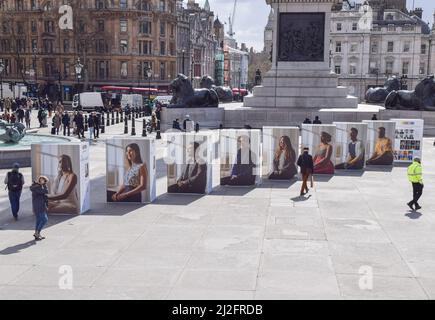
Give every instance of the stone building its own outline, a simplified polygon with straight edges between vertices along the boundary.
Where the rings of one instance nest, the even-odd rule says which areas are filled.
[[[208,0],[205,1],[204,7],[201,8],[194,0],[188,0],[185,8],[181,0],[177,2],[177,17],[178,23],[177,32],[178,36],[177,57],[177,68],[178,72],[187,75],[193,80],[194,86],[198,87],[200,78],[205,75],[215,76],[215,57],[218,44],[215,37],[214,30],[214,13],[210,10],[210,6]]]
[[[354,7],[344,6],[341,11],[333,12],[331,18],[331,69],[339,75],[339,84],[348,87],[351,95],[359,97],[360,101],[363,101],[366,90],[370,87],[382,85],[389,76],[394,75],[401,79],[403,88],[414,89],[416,84],[428,74],[433,73],[433,62],[434,57],[433,36],[429,27],[422,19],[422,11],[419,7],[409,14],[406,10],[406,1],[371,1],[372,7],[368,8],[358,4]],[[372,15],[374,21],[364,20],[368,15]]]
[[[55,98],[61,92],[63,100],[70,100],[78,86],[74,66],[78,57],[84,68],[79,90],[94,90],[106,85],[137,86],[148,86],[147,71],[150,67],[152,72],[151,85],[163,89],[167,88],[169,82],[176,74],[176,51],[177,21],[175,0],[52,0],[0,0],[0,57],[7,66],[3,76],[6,81],[38,83],[40,94]],[[60,29],[60,25],[68,24],[59,12],[59,7],[68,2],[72,8],[72,30]]]

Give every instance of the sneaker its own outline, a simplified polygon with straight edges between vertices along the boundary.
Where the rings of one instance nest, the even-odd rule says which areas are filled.
[[[415,209],[416,211],[421,209],[422,207],[420,205],[416,204],[415,207]]]
[[[14,216],[14,220],[17,221],[18,221],[18,216]]]
[[[412,205],[412,202],[408,202],[407,204],[409,208],[410,207],[411,210],[414,211],[414,209]]]

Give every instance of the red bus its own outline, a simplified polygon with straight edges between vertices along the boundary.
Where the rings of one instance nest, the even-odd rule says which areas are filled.
[[[140,94],[144,96],[152,95],[153,96],[163,95],[167,95],[167,90],[163,90],[154,88],[147,88],[133,87],[111,86],[102,86],[100,90],[104,92],[110,93],[129,94]]]

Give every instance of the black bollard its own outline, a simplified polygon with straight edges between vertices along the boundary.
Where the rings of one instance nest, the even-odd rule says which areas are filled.
[[[139,111],[137,107],[136,110],[136,119],[139,118]]]
[[[67,135],[70,136],[70,127],[68,124],[67,131]]]
[[[85,115],[85,126],[84,131],[87,132],[88,130],[88,115]]]
[[[199,123],[196,123],[195,128],[195,132],[198,133],[200,129]]]
[[[128,120],[131,120],[132,118],[132,111],[131,109],[128,115]]]
[[[146,128],[146,119],[143,119],[143,124],[142,137],[147,137]]]
[[[135,128],[135,118],[132,119],[132,124],[131,135],[134,136],[136,135]]]
[[[110,114],[108,111],[107,113],[106,116],[107,114],[107,119],[106,126],[110,126]]]
[[[158,119],[157,126],[156,135],[156,139],[161,139],[160,125],[160,121]]]
[[[128,121],[125,121],[124,124],[124,134],[128,134]]]
[[[117,110],[116,115],[116,124],[119,124],[119,113]]]
[[[123,114],[123,110],[121,108],[120,115],[120,122],[122,123],[124,120]]]
[[[104,113],[102,113],[101,116],[101,132],[102,134],[105,133],[105,124]]]
[[[112,111],[111,114],[111,125],[114,125],[115,124],[114,119],[114,111]]]

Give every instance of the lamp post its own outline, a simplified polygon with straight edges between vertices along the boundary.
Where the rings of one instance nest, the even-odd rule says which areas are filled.
[[[241,69],[240,67],[238,68],[239,80],[238,86],[239,92],[239,99],[242,100],[241,87]]]
[[[183,48],[182,53],[182,73],[185,74],[185,51]]]
[[[150,89],[151,84],[151,80],[153,73],[152,75],[152,71],[150,67],[149,66],[147,70],[146,73],[147,71],[148,85],[148,102],[150,105],[151,101],[151,93]]]
[[[74,67],[75,67],[75,70],[77,78],[77,85],[78,103],[78,108],[82,107],[81,106],[80,99],[80,82],[81,74],[83,67],[83,66],[80,62],[80,58],[78,58],[76,63]]]
[[[5,66],[3,60],[0,60],[0,98],[3,99],[3,80],[2,75],[3,71],[5,68]]]
[[[36,98],[39,98],[39,90],[37,74],[37,64],[36,59],[37,49],[35,46],[32,50],[33,56],[33,66],[32,66],[34,70],[35,86],[34,88],[36,92],[35,93]]]

